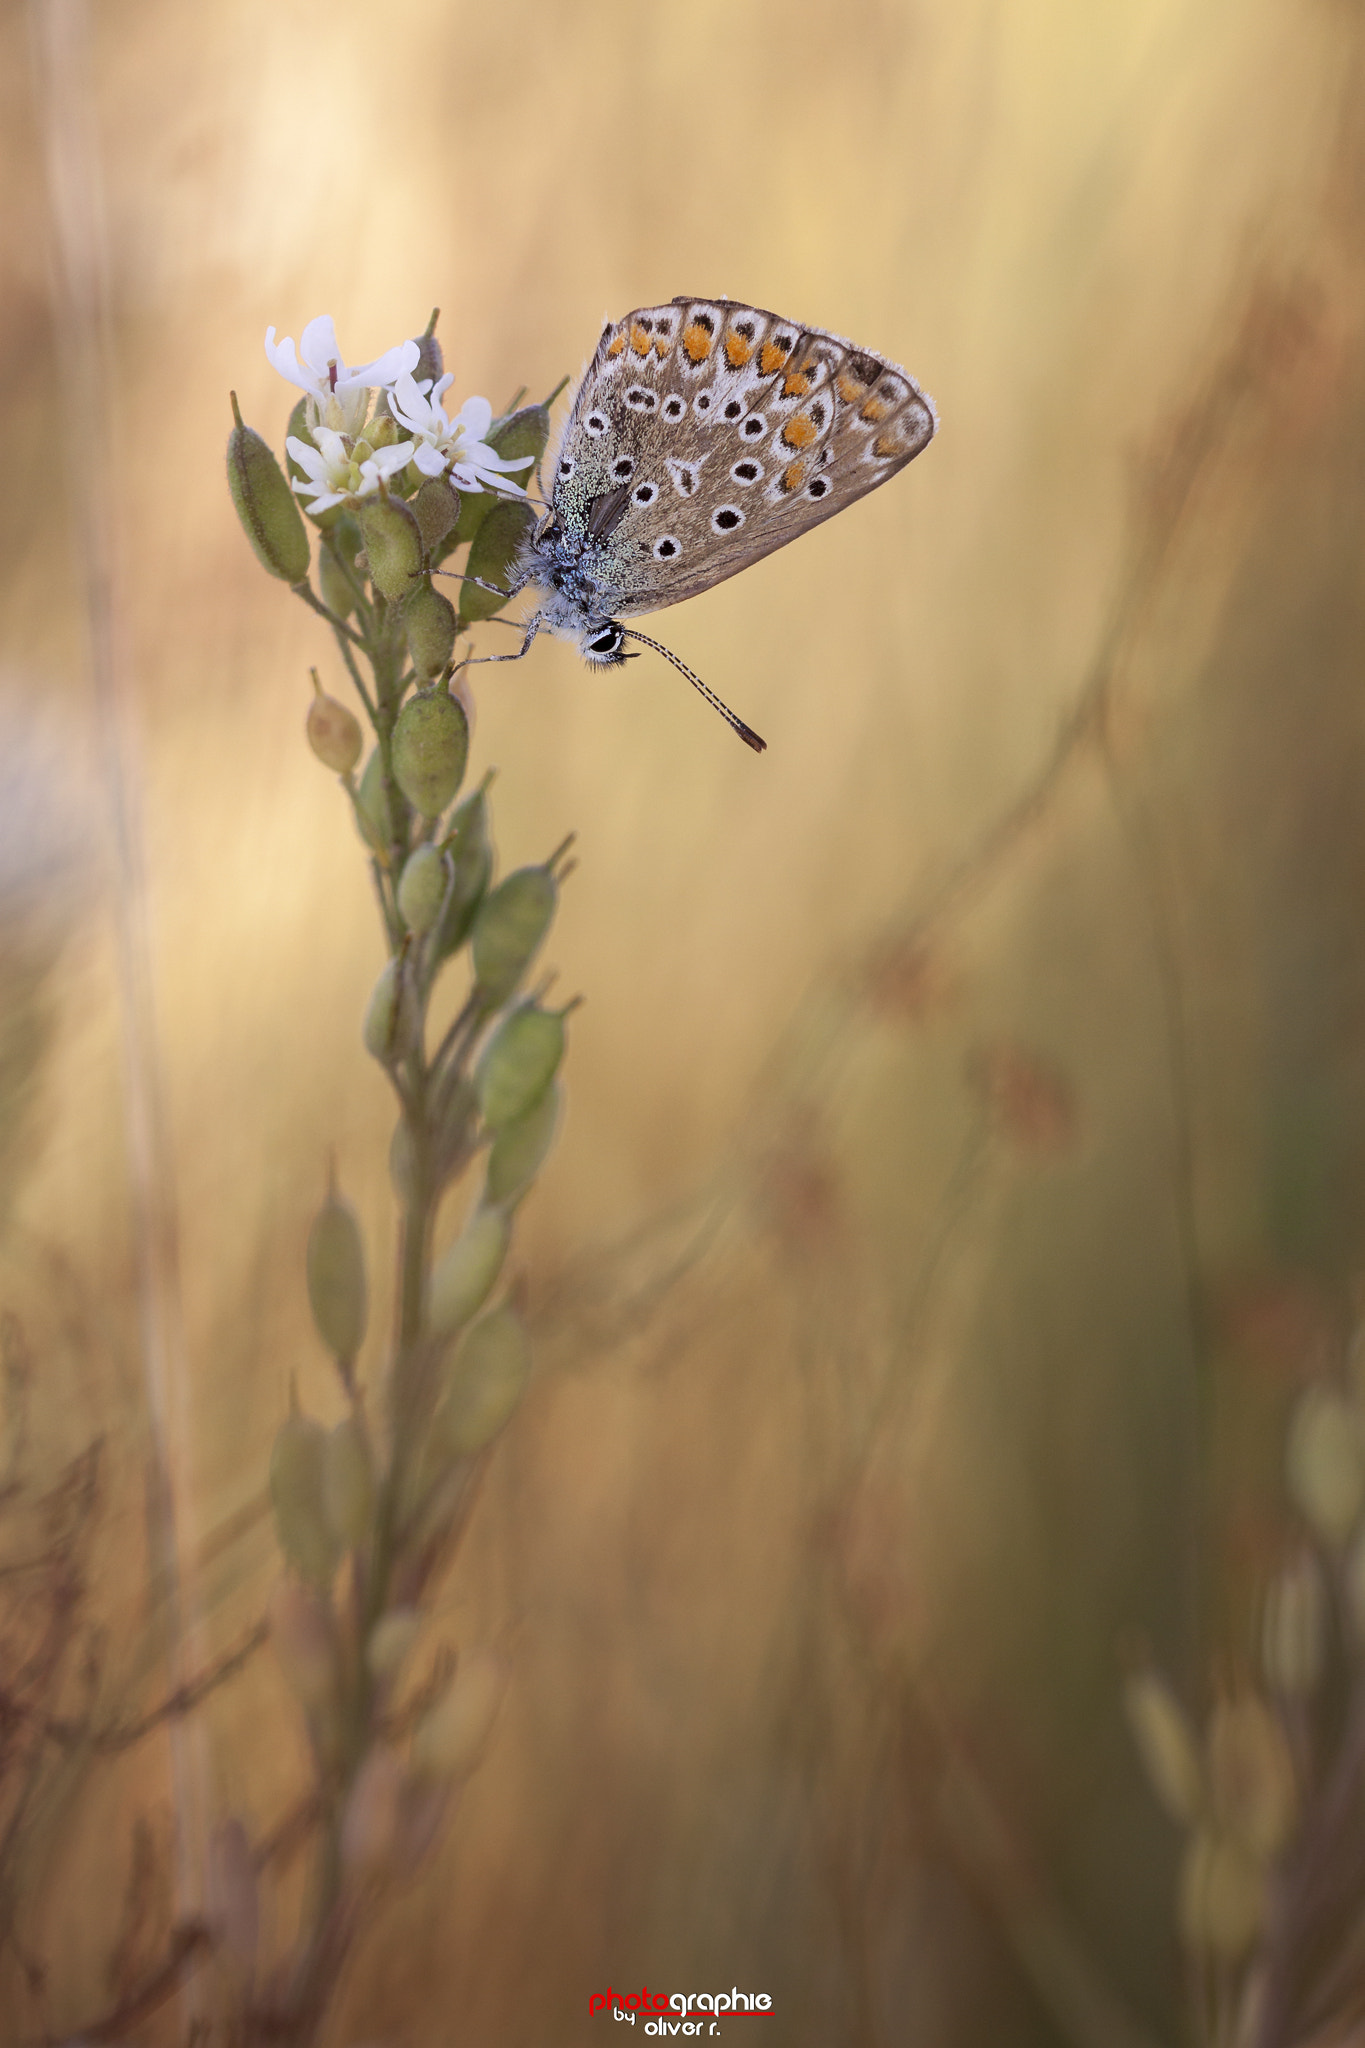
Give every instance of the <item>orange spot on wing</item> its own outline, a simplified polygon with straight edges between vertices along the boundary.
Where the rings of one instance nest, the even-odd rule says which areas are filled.
[[[868,398],[860,410],[860,417],[867,422],[875,423],[885,418],[890,408],[884,400],[874,395]]]
[[[742,367],[748,362],[753,352],[753,345],[735,332],[726,336],[725,347],[728,363],[734,368]]]
[[[840,397],[847,403],[853,404],[861,395],[865,387],[847,371],[841,371],[836,380],[836,388]]]
[[[631,347],[638,356],[645,357],[650,353],[652,345],[651,337],[640,324],[636,323],[631,329],[630,340]]]
[[[763,375],[771,375],[780,368],[787,353],[771,340],[763,344],[760,354],[760,370]]]
[[[607,348],[607,355],[612,358],[619,357],[626,347],[626,337],[622,334],[617,334]]]
[[[800,460],[789,465],[783,473],[780,482],[780,488],[785,493],[790,493],[798,488],[805,474],[806,464]]]
[[[811,420],[803,415],[797,415],[783,427],[781,438],[786,445],[797,450],[808,448],[818,437],[817,429]]]
[[[661,333],[655,341],[655,351],[662,360],[667,355],[671,342],[671,336],[666,333]]]
[[[879,458],[885,459],[903,452],[902,437],[893,429],[878,436],[873,445],[873,454]]]
[[[811,388],[811,379],[802,368],[793,368],[784,379],[783,392],[785,396],[805,396]]]
[[[700,363],[709,355],[713,342],[713,335],[697,321],[685,328],[682,338],[684,349],[693,363]]]

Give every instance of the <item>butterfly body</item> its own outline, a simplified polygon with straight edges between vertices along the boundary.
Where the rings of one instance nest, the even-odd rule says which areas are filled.
[[[887,481],[927,445],[938,424],[932,402],[898,365],[829,333],[736,301],[679,298],[608,323],[575,393],[549,476],[550,508],[527,541],[514,587],[536,586],[542,596],[527,624],[527,643],[541,629],[572,639],[593,665],[619,663],[632,632],[620,622],[679,602],[742,570]],[[726,711],[752,745],[762,743]]]

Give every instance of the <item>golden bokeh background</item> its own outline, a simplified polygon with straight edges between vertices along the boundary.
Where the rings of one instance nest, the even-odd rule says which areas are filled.
[[[451,1639],[502,1645],[514,1678],[494,1745],[432,1867],[376,1911],[342,1983],[327,2039],[398,2047],[600,2041],[588,1998],[610,1984],[768,1990],[780,2043],[1149,2044],[1176,2038],[1180,1996],[1172,1901],[1178,1842],[1143,1785],[1119,1712],[1126,1646],[1144,1635],[1195,1700],[1252,1646],[1254,1591],[1281,1536],[1277,1435],[1305,1300],[1346,1316],[1365,1223],[1365,780],[1362,776],[1362,18],[1348,0],[856,1],[751,12],[709,0],[396,0],[391,7],[119,0],[84,17],[109,328],[105,503],[151,953],[184,1377],[172,1430],[200,1653],[228,1648],[258,1616],[277,1564],[261,1493],[291,1374],[317,1414],[341,1413],[301,1288],[302,1250],[331,1152],[365,1225],[381,1306],[391,1249],[387,1090],[357,1028],[383,949],[348,809],[302,741],[310,663],[343,695],[326,628],[258,571],[223,488],[229,393],[278,446],[291,401],[260,346],[325,309],[358,359],[439,320],[456,394],[545,393],[586,359],[604,317],[683,292],[747,297],[903,360],[939,403],[940,438],[885,491],[651,627],[769,739],[758,760],[656,659],[591,676],[562,642],[479,681],[474,768],[496,765],[495,832],[506,868],[579,838],[551,955],[574,1014],[564,1133],[521,1223],[518,1257],[538,1346],[533,1392],[499,1447],[442,1616]],[[164,1676],[147,1632],[146,1408],[127,1141],[106,747],[94,709],[58,331],[43,0],[2,10],[4,540],[0,920],[8,1426],[38,1480],[100,1438],[98,1529],[81,1571],[105,1685],[145,1706]],[[110,1999],[110,1954],[154,1956],[167,1924],[173,1778],[159,1738],[122,1757],[43,1765],[0,1848],[0,1961],[17,2038],[57,2037]],[[195,1717],[208,1814],[271,1830],[303,1768],[293,1707],[264,1655]],[[179,2039],[171,2005],[134,2038]]]

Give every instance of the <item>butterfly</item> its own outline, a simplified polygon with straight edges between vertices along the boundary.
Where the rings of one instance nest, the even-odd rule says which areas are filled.
[[[833,334],[730,299],[677,298],[609,322],[577,387],[553,463],[548,509],[522,548],[508,595],[532,585],[541,595],[518,653],[484,660],[520,660],[541,629],[573,640],[592,666],[620,666],[629,639],[655,650],[681,671],[755,751],[766,743],[666,647],[623,623],[704,591],[791,541],[887,481],[927,446],[938,425],[933,402],[899,366]]]

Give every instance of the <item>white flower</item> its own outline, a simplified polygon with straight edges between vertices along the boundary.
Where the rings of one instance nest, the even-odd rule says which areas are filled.
[[[360,449],[369,449],[364,441],[355,444],[336,430],[321,425],[315,429],[316,447],[291,435],[285,445],[296,464],[306,472],[306,478],[292,480],[292,489],[312,500],[307,509],[315,516],[350,497],[360,497],[376,491],[382,481],[405,467],[413,455],[413,444],[408,440],[372,451],[357,460]]]
[[[454,379],[448,372],[432,387],[425,381],[419,386],[407,369],[395,379],[390,402],[392,413],[416,440],[414,463],[429,478],[446,472],[459,490],[478,493],[485,488],[525,496],[523,488],[507,473],[530,467],[534,457],[504,459],[484,440],[492,421],[492,407],[484,397],[470,397],[454,418],[448,418],[440,400]]]
[[[331,316],[319,315],[303,329],[297,354],[292,336],[276,343],[274,326],[266,331],[265,348],[269,360],[280,374],[309,395],[309,431],[321,426],[340,432],[357,434],[366,416],[369,387],[389,387],[400,374],[410,373],[420,359],[417,341],[407,340],[367,364],[351,368],[340,356]]]

